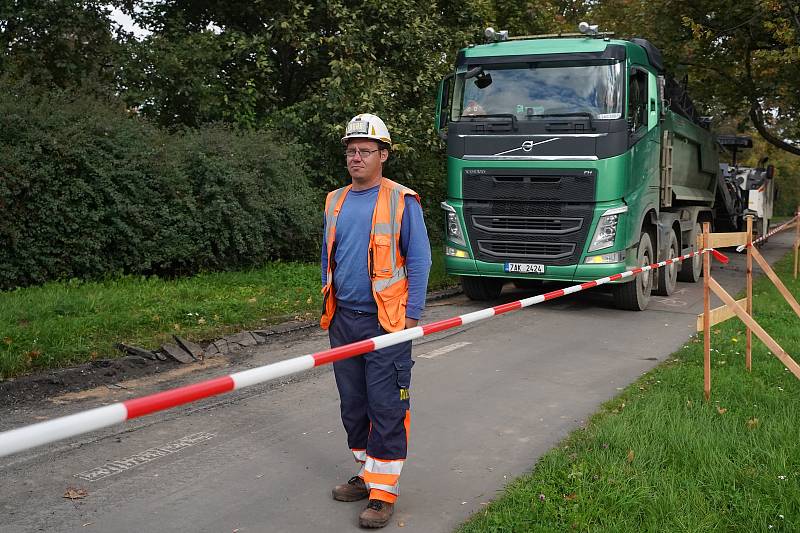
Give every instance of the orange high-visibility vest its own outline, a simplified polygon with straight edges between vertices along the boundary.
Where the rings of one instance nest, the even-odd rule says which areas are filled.
[[[399,331],[405,329],[405,314],[408,298],[408,283],[404,256],[400,252],[400,227],[403,215],[406,195],[413,195],[419,202],[419,197],[416,192],[386,178],[382,178],[373,215],[368,254],[368,269],[372,285],[372,293],[377,305],[379,322],[385,331],[390,332]],[[323,311],[320,324],[323,329],[328,329],[336,309],[336,300],[333,287],[333,279],[336,274],[333,254],[338,216],[347,194],[353,186],[349,185],[331,192],[327,195],[325,207],[328,266],[326,284],[322,289],[323,299]]]

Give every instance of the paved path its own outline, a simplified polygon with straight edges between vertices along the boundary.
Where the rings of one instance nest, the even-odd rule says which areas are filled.
[[[337,396],[331,370],[325,366],[285,381],[248,389],[12,457],[0,459],[0,531],[291,532],[357,531],[357,516],[364,503],[338,503],[329,498],[331,485],[347,479],[354,471],[339,418]],[[685,343],[694,332],[695,315],[702,310],[702,284],[680,284],[673,299],[655,297],[648,312],[638,313],[615,310],[609,295],[598,290],[577,294],[418,341],[413,349],[417,363],[413,373],[411,446],[396,515],[386,530],[412,532],[450,531],[497,495],[507,481],[529,470],[540,456],[579,425],[602,403]],[[210,363],[212,368],[175,378],[174,386],[326,348],[326,337],[316,329],[285,336],[250,353]],[[0,430],[165,388],[153,379],[84,394],[80,401],[71,396],[37,409],[0,410]],[[431,304],[423,320],[432,321],[482,307],[459,296]],[[733,293],[744,287],[743,256],[731,252],[732,264],[716,270],[715,277]],[[789,251],[791,235],[774,237],[762,252],[772,261]],[[62,497],[70,486],[88,491],[83,499],[69,500]],[[508,286],[501,300],[509,301],[527,294]],[[702,395],[702,375],[697,375],[697,394]]]

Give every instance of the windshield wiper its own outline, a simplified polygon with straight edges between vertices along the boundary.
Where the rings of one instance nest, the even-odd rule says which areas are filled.
[[[470,115],[462,115],[461,120],[466,119],[474,121],[474,119],[495,118],[510,118],[512,123],[512,128],[517,131],[517,118],[515,114],[509,113],[501,113],[499,114],[492,114]]]
[[[593,117],[592,113],[586,112],[573,112],[569,113],[555,113],[545,114],[529,115],[528,118],[536,117],[539,118],[556,118],[579,117],[587,117],[588,119],[589,127],[592,131],[594,129],[593,122],[592,123]]]

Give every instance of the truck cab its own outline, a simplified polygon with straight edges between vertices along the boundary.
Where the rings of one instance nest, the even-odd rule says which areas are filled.
[[[548,280],[580,282],[598,279],[693,249],[694,236],[703,217],[711,218],[718,166],[711,134],[699,124],[690,101],[667,102],[667,93],[677,85],[666,77],[659,50],[643,39],[618,40],[602,35],[509,39],[469,46],[458,53],[454,72],[441,83],[437,109],[437,128],[447,144],[447,197],[444,203],[447,271],[460,276],[466,294],[473,299],[495,299],[506,280],[521,283]],[[647,274],[612,288],[619,308],[646,309],[652,288],[669,295],[679,275],[691,281],[700,276],[698,262],[684,270],[678,266],[658,277]]]

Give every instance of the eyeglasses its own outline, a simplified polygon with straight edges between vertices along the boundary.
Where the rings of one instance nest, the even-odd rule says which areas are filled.
[[[380,151],[380,149],[373,150],[357,149],[349,149],[344,152],[346,158],[351,159],[358,154],[361,159],[367,159],[372,153]]]

